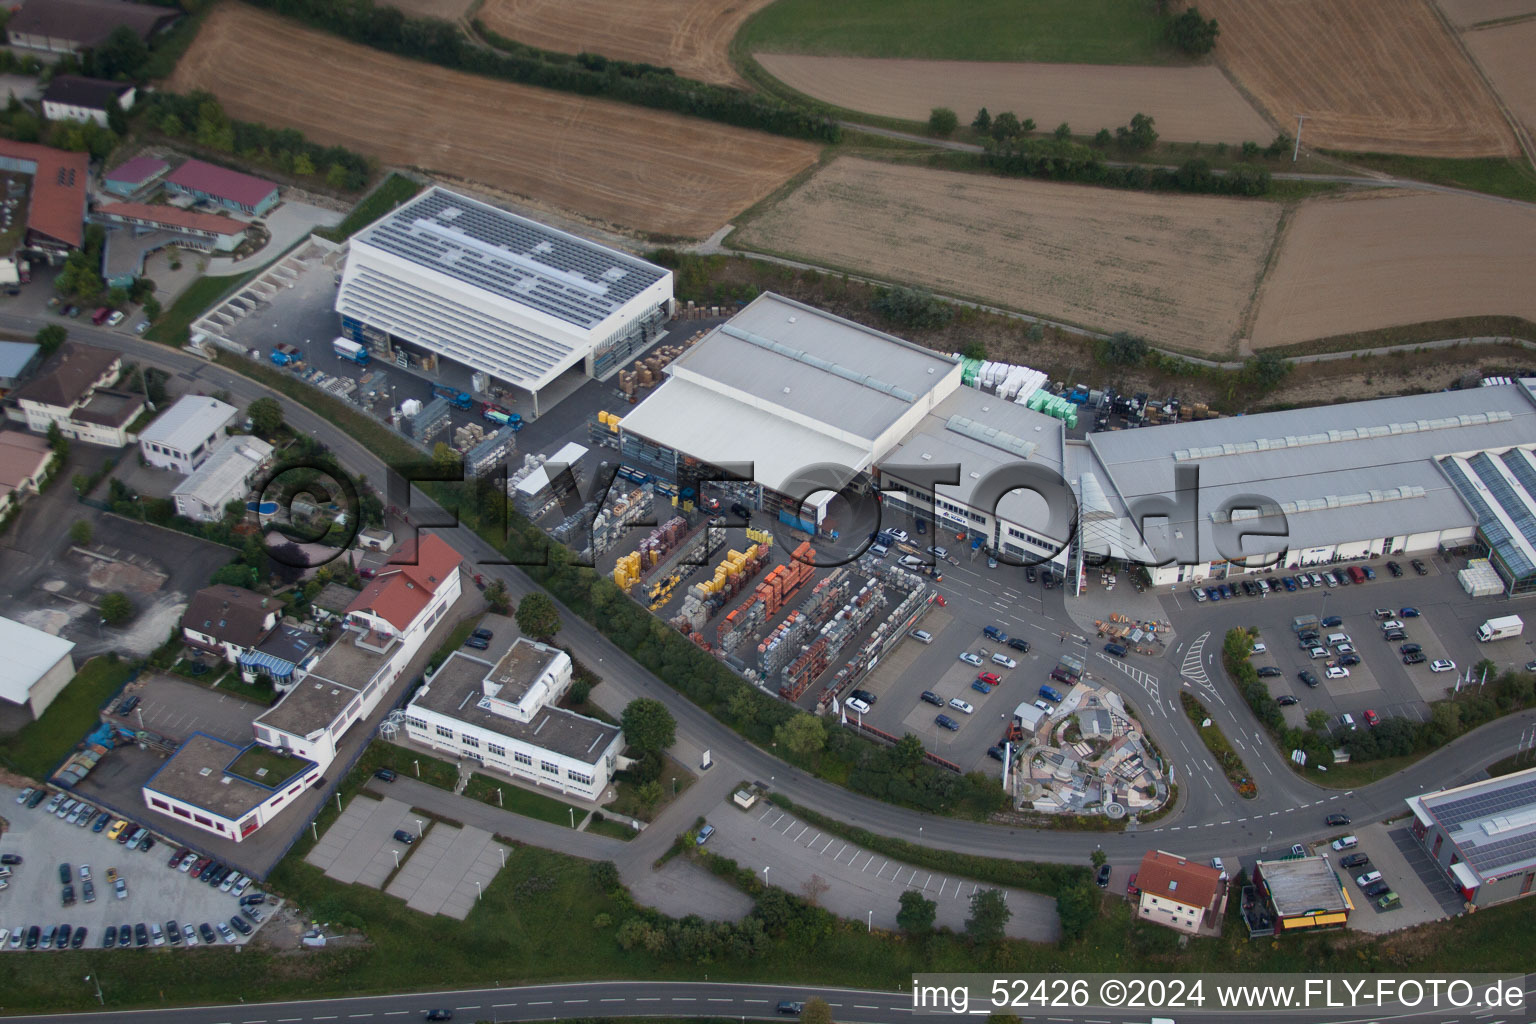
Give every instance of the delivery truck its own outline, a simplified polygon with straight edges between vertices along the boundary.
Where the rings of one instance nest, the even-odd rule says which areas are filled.
[[[362,345],[344,337],[336,337],[333,342],[333,347],[336,355],[340,358],[365,367],[369,364],[371,358],[367,349]]]
[[[523,426],[522,418],[519,414],[507,411],[488,404],[482,411],[482,417],[486,420],[501,426],[509,426],[515,431],[520,431]]]
[[[1521,636],[1523,629],[1523,620],[1517,615],[1511,615],[1487,619],[1477,628],[1477,639],[1481,642],[1488,642]]]
[[[279,343],[272,348],[270,355],[270,361],[277,366],[288,366],[300,361],[303,353],[295,346],[285,343]]]
[[[438,397],[443,398],[451,407],[462,410],[467,410],[473,407],[473,397],[469,394],[450,387],[442,386],[433,386],[433,393]]]

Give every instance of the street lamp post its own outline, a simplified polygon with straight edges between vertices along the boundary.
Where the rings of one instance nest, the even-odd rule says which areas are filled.
[[[477,893],[477,901],[483,899],[483,891],[481,883],[478,881],[476,881]]]
[[[99,982],[94,975],[88,975],[83,979],[94,984],[99,1003],[104,1006],[104,996]]]
[[[416,776],[420,779],[419,760],[413,760],[413,764],[415,771]]]
[[[418,827],[416,832],[419,838],[423,833],[423,824],[424,824],[422,819],[416,819],[416,823]]]
[[[573,829],[575,828],[574,815],[574,808],[570,807],[568,810],[570,814],[570,824]]]

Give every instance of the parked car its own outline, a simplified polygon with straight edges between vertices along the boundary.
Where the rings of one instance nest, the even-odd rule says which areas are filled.
[[[407,845],[411,845],[415,842],[417,837],[408,831],[401,829],[396,829],[393,834],[393,838],[397,841]]]
[[[1424,563],[1419,559],[1413,559],[1410,563],[1417,575],[1423,576],[1428,574],[1428,570]]]
[[[1415,617],[1420,617],[1420,611],[1415,607],[1401,607],[1399,615],[1403,619]]]
[[[983,634],[994,641],[1001,643],[1005,643],[1010,638],[998,627],[993,625],[989,625],[983,628]]]
[[[1421,653],[1422,649],[1421,645],[1414,643],[1404,643],[1400,648],[1400,653],[1405,655]]]
[[[1293,576],[1284,576],[1280,581],[1287,592],[1294,592],[1298,590],[1298,581]]]
[[[1361,659],[1359,655],[1355,653],[1346,653],[1337,659],[1338,664],[1346,667],[1355,666],[1361,664]]]
[[[968,715],[974,713],[974,707],[964,700],[958,697],[953,697],[948,702],[949,706]]]
[[[935,719],[935,723],[946,730],[953,731],[958,731],[960,725],[948,716],[940,713]]]
[[[910,631],[909,635],[920,643],[927,644],[931,644],[933,639],[932,634],[925,630],[917,629]]]
[[[491,630],[483,628],[478,628],[472,631],[471,636],[489,641],[494,638]]]
[[[1018,666],[1016,660],[1001,653],[994,653],[991,658],[991,662],[1008,669],[1014,669]]]
[[[1439,673],[1453,671],[1456,669],[1455,662],[1447,659],[1435,659],[1430,666],[1432,672]]]
[[[1369,864],[1370,860],[1368,855],[1364,853],[1355,853],[1342,858],[1340,862],[1341,866],[1347,869],[1351,869],[1365,866]]]
[[[869,705],[863,701],[853,697],[849,697],[844,702],[844,706],[849,710],[861,714],[867,714],[871,710]]]
[[[1405,665],[1410,665],[1421,664],[1426,661],[1426,657],[1423,653],[1416,652],[1402,655],[1402,660]]]
[[[217,941],[217,937],[211,925],[205,922],[198,926],[198,932],[204,944],[212,944]]]
[[[486,650],[489,646],[489,642],[485,640],[471,636],[464,641],[464,646],[468,648],[479,650]]]
[[[959,659],[972,665],[978,667],[982,666],[983,662],[980,656],[970,652],[964,652],[959,655]]]
[[[197,929],[190,923],[183,926],[183,936],[187,945],[191,947],[199,944],[199,939]]]
[[[876,695],[869,691],[861,689],[853,689],[850,694],[851,697],[862,701],[871,706],[878,702]]]
[[[1404,574],[1402,568],[1398,562],[1394,561],[1389,561],[1386,566],[1390,574],[1394,577],[1400,577]]]
[[[216,923],[216,927],[222,939],[228,944],[232,944],[237,941],[237,937],[228,924],[222,921]]]
[[[1115,642],[1105,643],[1103,650],[1107,653],[1117,657],[1125,657],[1128,653],[1128,649],[1125,645]]]
[[[925,690],[920,694],[920,699],[935,706],[943,706],[945,701],[934,692]]]
[[[1257,671],[1257,675],[1262,678],[1270,678],[1283,676],[1282,670],[1275,666],[1262,666]]]
[[[1299,704],[1299,698],[1292,695],[1283,695],[1277,698],[1277,703],[1281,706],[1293,706]]]
[[[1377,881],[1365,887],[1363,891],[1366,896],[1372,898],[1380,897],[1390,890],[1390,886],[1383,881]]]
[[[134,938],[136,946],[143,947],[149,945],[149,934],[147,925],[141,922],[134,926]]]
[[[1406,631],[1399,629],[1387,631],[1384,635],[1384,639],[1388,642],[1395,642],[1402,641],[1407,639]]]
[[[119,877],[113,882],[114,894],[117,899],[122,900],[127,898],[127,888],[125,879]]]
[[[1319,681],[1311,671],[1304,670],[1298,673],[1298,678],[1309,687],[1318,687]]]
[[[1008,647],[1018,651],[1027,653],[1030,649],[1030,645],[1028,641],[1022,638],[1014,637],[1008,640]]]
[[[237,915],[230,918],[230,924],[243,935],[250,935],[253,930],[252,926],[243,916]]]
[[[987,683],[983,680],[979,678],[971,682],[971,688],[976,691],[984,695],[992,693],[993,685]]]
[[[153,946],[161,946],[165,944],[166,940],[164,932],[160,924],[152,922],[149,926]]]
[[[1366,709],[1363,713],[1364,721],[1368,727],[1374,727],[1380,724],[1381,719],[1378,713],[1372,709]]]
[[[66,884],[70,883],[73,879],[73,875],[71,866],[67,861],[59,864],[59,875],[61,883]]]
[[[1322,619],[1320,624],[1324,627],[1336,627],[1342,625],[1342,617],[1334,615]]]
[[[1111,873],[1111,866],[1107,863],[1099,866],[1095,880],[1099,888],[1107,888],[1109,884]]]
[[[988,671],[983,671],[977,675],[977,680],[991,686],[996,686],[1001,684],[1001,678],[995,673]]]
[[[174,920],[168,920],[165,925],[165,933],[168,940],[171,945],[180,945],[183,937],[180,925]]]
[[[101,943],[101,948],[106,949],[110,949],[115,947],[117,940],[117,927],[114,925],[108,925],[104,931]]]
[[[988,756],[1000,762],[1005,759],[1005,753],[1002,747],[998,746],[993,746],[988,748],[987,752]]]
[[[0,865],[11,866],[19,865],[23,863],[23,859],[21,855],[13,853],[0,854]]]

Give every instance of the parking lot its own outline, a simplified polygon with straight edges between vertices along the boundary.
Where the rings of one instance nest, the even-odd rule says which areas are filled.
[[[237,898],[167,866],[176,847],[157,842],[149,851],[131,850],[107,837],[109,829],[95,832],[46,813],[47,801],[33,809],[13,803],[18,791],[11,787],[0,787],[11,826],[0,841],[0,852],[22,856],[22,864],[12,866],[7,888],[0,895],[0,927],[11,930],[66,924],[86,931],[85,948],[100,949],[107,927],[159,924],[163,930],[173,920],[182,926],[225,923],[240,912]],[[60,865],[68,863],[76,903],[64,907]],[[127,895],[119,900],[107,875],[113,868],[124,881]],[[95,892],[92,902],[85,902],[82,864],[88,867]],[[274,908],[267,904],[256,911],[263,917]],[[237,943],[248,939],[231,929]],[[185,948],[184,941],[164,948]]]
[[[1345,850],[1333,850],[1331,841],[1318,844],[1313,851],[1330,860],[1355,906],[1349,922],[1351,928],[1379,934],[1445,918],[1462,912],[1463,904],[1444,877],[1414,840],[1403,821],[1392,823],[1375,822],[1346,828],[1330,839],[1347,834],[1355,835],[1359,845]],[[1385,908],[1379,906],[1379,897],[1367,897],[1357,878],[1370,872],[1380,872],[1382,883],[1399,897],[1399,905]],[[1368,858],[1367,863],[1353,863],[1346,868],[1343,861],[1361,856]]]
[[[1476,624],[1493,615],[1517,612],[1530,602],[1469,602],[1443,560],[1424,556],[1428,575],[1415,575],[1407,558],[1398,558],[1405,575],[1391,578],[1383,560],[1370,562],[1378,577],[1361,585],[1274,592],[1263,598],[1245,597],[1202,606],[1197,616],[1226,625],[1255,625],[1269,651],[1253,655],[1254,667],[1275,666],[1282,675],[1264,679],[1274,697],[1295,696],[1300,703],[1282,709],[1288,724],[1302,726],[1308,710],[1325,710],[1336,732],[1344,729],[1339,716],[1349,713],[1361,728],[1368,708],[1383,718],[1404,717],[1420,722],[1428,717],[1430,702],[1446,697],[1459,675],[1483,656],[1516,665],[1528,660],[1530,647],[1513,641],[1484,645],[1474,639]],[[1323,619],[1337,615],[1342,624],[1319,628],[1325,648],[1329,633],[1347,633],[1361,664],[1348,666],[1349,677],[1326,679],[1325,667],[1337,660],[1338,651],[1330,646],[1327,659],[1312,660],[1300,646],[1292,627],[1293,617],[1311,614]],[[1378,609],[1391,612],[1403,624],[1404,640],[1384,641]],[[1425,659],[1419,664],[1403,664],[1402,644],[1418,644]],[[1169,600],[1171,610],[1191,611],[1189,593],[1183,589]],[[1431,664],[1440,659],[1453,661],[1457,671],[1434,672]],[[1302,670],[1313,672],[1321,685],[1311,689],[1298,678]],[[1403,608],[1413,608],[1421,614],[1403,617]]]

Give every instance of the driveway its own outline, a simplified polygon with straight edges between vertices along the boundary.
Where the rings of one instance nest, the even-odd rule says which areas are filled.
[[[937,926],[963,931],[972,894],[987,886],[938,871],[906,865],[823,832],[767,803],[744,813],[729,803],[721,805],[709,820],[717,828],[709,843],[715,852],[763,874],[771,884],[805,895],[838,916],[895,930],[900,894],[916,888],[937,904]],[[1054,942],[1061,936],[1054,898],[1017,889],[1002,889],[1012,913],[1006,929],[1008,936],[1042,942]]]

